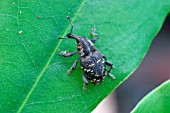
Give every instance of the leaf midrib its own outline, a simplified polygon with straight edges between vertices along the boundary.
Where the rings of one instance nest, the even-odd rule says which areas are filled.
[[[48,60],[46,64],[38,76],[36,80],[28,93],[26,97],[19,108],[17,112],[18,113],[20,113],[29,99],[29,98],[37,85],[43,74],[45,72],[49,65],[56,52],[60,45],[62,41],[63,40],[59,40],[59,41],[51,55]],[[79,12],[80,12],[84,5],[86,1],[87,0],[83,0],[78,9],[76,14],[74,16],[72,20],[72,24],[74,22],[77,17]],[[61,36],[64,37],[66,35],[70,27],[70,26],[69,24],[65,31],[63,35]]]

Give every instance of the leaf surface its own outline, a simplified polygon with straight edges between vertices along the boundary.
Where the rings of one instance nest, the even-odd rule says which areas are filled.
[[[121,1],[117,0],[99,0],[95,1],[87,0],[70,0],[49,0],[45,1],[41,0],[37,1],[33,0],[26,1],[22,0],[15,1],[9,0],[1,1],[0,2],[0,85],[0,112],[8,113],[10,112],[35,113],[44,112],[48,113],[57,112],[91,112],[98,104],[105,97],[118,86],[137,68],[147,51],[151,42],[158,31],[159,31],[166,16],[170,10],[170,0],[165,1],[155,0],[142,0],[125,0]],[[64,50],[76,51],[76,42],[73,40],[57,40],[58,36],[64,37],[70,30],[69,23],[65,17],[69,15],[74,25],[73,33],[78,35],[89,36],[92,27],[96,26],[99,37],[95,45],[106,56],[108,60],[114,64],[116,68],[111,73],[115,75],[116,80],[106,77],[105,81],[100,85],[94,85],[90,83],[87,91],[83,91],[82,71],[79,64],[76,69],[70,76],[67,76],[67,71],[79,56],[79,54],[69,58],[64,58],[57,53]]]

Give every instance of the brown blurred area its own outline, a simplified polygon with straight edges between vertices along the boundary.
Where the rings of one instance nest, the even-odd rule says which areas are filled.
[[[166,19],[162,27],[162,28],[153,41],[151,45],[147,54],[138,68],[126,81],[122,84],[111,94],[101,102],[98,106],[93,112],[94,113],[129,113],[143,97],[147,94],[152,90],[168,79],[170,78],[170,14]]]

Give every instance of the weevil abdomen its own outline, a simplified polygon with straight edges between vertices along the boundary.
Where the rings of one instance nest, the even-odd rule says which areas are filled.
[[[95,52],[92,52],[87,56],[80,58],[80,62],[83,70],[85,74],[85,77],[91,82],[95,84],[100,84],[103,80],[107,73],[106,72],[106,67],[104,63],[104,60],[101,54],[97,49]]]

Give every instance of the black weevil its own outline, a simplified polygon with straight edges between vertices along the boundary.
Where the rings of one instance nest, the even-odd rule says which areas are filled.
[[[65,57],[68,57],[74,55],[78,53],[80,54],[80,57],[76,60],[75,61],[70,69],[69,71],[68,69],[68,73],[69,75],[72,71],[73,69],[74,71],[77,65],[77,62],[80,60],[81,67],[83,71],[82,76],[84,82],[84,86],[83,89],[87,89],[88,81],[89,79],[92,83],[96,84],[100,84],[104,79],[107,74],[113,79],[115,79],[114,74],[113,76],[110,72],[114,67],[112,63],[108,62],[106,57],[94,46],[94,44],[98,38],[98,35],[94,32],[96,31],[95,27],[93,28],[92,29],[91,35],[95,37],[91,40],[90,40],[83,36],[78,36],[74,34],[72,34],[73,26],[72,24],[69,16],[67,16],[67,18],[69,21],[71,25],[71,31],[65,36],[68,38],[63,38],[59,37],[58,39],[66,39],[71,38],[76,40],[77,42],[77,51],[75,52],[61,51],[60,54]],[[108,66],[110,67],[107,71],[106,66]]]

